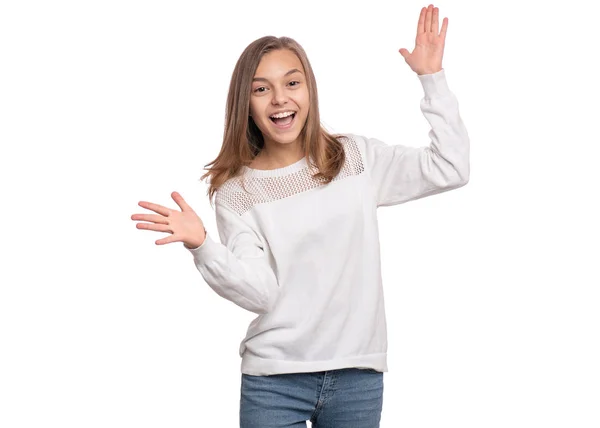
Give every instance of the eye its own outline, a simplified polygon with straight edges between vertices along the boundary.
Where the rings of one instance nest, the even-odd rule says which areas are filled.
[[[266,88],[264,87],[260,87],[256,88],[253,92],[257,92],[261,93],[264,92],[262,89],[266,90]]]
[[[290,85],[293,83],[294,83],[296,84],[291,86],[297,86],[301,83],[298,81],[293,81],[289,83],[291,84]]]

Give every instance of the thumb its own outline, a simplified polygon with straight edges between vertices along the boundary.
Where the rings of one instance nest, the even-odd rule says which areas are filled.
[[[178,192],[175,191],[171,193],[171,195],[174,201],[175,201],[182,211],[193,211],[192,209]]]
[[[406,61],[407,58],[410,54],[408,50],[404,48],[401,48],[399,51],[400,53]]]

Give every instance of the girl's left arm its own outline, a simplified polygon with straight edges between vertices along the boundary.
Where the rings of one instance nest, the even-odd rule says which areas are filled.
[[[365,155],[366,166],[374,191],[377,206],[395,205],[461,187],[468,183],[470,175],[470,140],[465,126],[459,114],[458,101],[447,85],[445,71],[443,69],[436,73],[418,76],[425,94],[420,103],[421,110],[431,127],[429,135],[431,141],[428,146],[418,147],[402,145],[389,145],[377,139],[360,137]]]
[[[423,87],[424,95],[420,105],[422,112],[431,127],[429,134],[432,143],[424,147],[414,147],[399,145],[390,146],[376,139],[363,139],[367,169],[371,177],[375,192],[377,206],[397,204],[439,193],[463,186],[468,183],[470,172],[470,139],[459,113],[458,102],[455,96],[448,87],[445,71],[442,67],[442,60],[448,25],[448,18],[444,18],[440,31],[438,22],[439,9],[430,5],[421,9],[417,27],[415,47],[411,53],[403,47],[400,51],[406,62],[417,75]]]

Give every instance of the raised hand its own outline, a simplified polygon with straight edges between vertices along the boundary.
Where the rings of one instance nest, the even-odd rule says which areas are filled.
[[[439,9],[431,4],[427,7],[423,7],[420,14],[417,29],[415,47],[411,54],[406,48],[401,48],[399,51],[413,71],[420,75],[425,74],[431,74],[442,70],[442,60],[448,24],[448,18],[444,18],[442,24],[441,31],[439,31]]]
[[[180,194],[176,192],[172,192],[171,196],[181,209],[181,211],[170,209],[160,205],[144,201],[140,201],[137,205],[155,212],[158,214],[135,214],[131,216],[131,220],[137,220],[149,222],[150,223],[137,223],[136,228],[170,233],[171,235],[156,241],[157,246],[173,242],[183,242],[186,247],[191,248],[196,248],[204,242],[205,236],[205,230],[203,222],[190,206],[186,203]]]

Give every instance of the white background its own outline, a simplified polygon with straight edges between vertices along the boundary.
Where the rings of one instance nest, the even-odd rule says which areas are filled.
[[[228,84],[236,59],[251,41],[266,34],[291,36],[305,47],[317,78],[322,122],[332,132],[352,132],[395,144],[428,145],[428,125],[419,108],[423,88],[397,50],[413,48],[420,1],[301,1],[169,2],[123,1],[5,1],[0,8],[0,220],[2,225],[0,287],[0,427],[238,427],[240,377],[238,347],[254,315],[219,297],[207,286],[181,243],[157,246],[153,243],[164,234],[136,229],[131,214],[146,211],[136,205],[142,199],[176,208],[169,193],[177,189],[203,218],[209,232],[216,236],[214,214],[206,196],[207,184],[198,180],[220,149]],[[382,428],[485,427],[600,427],[600,276],[598,272],[598,155],[599,81],[596,60],[599,36],[593,2],[501,2],[449,1],[435,4],[450,19],[443,65],[471,139],[471,182],[464,188],[379,211],[389,342]]]

